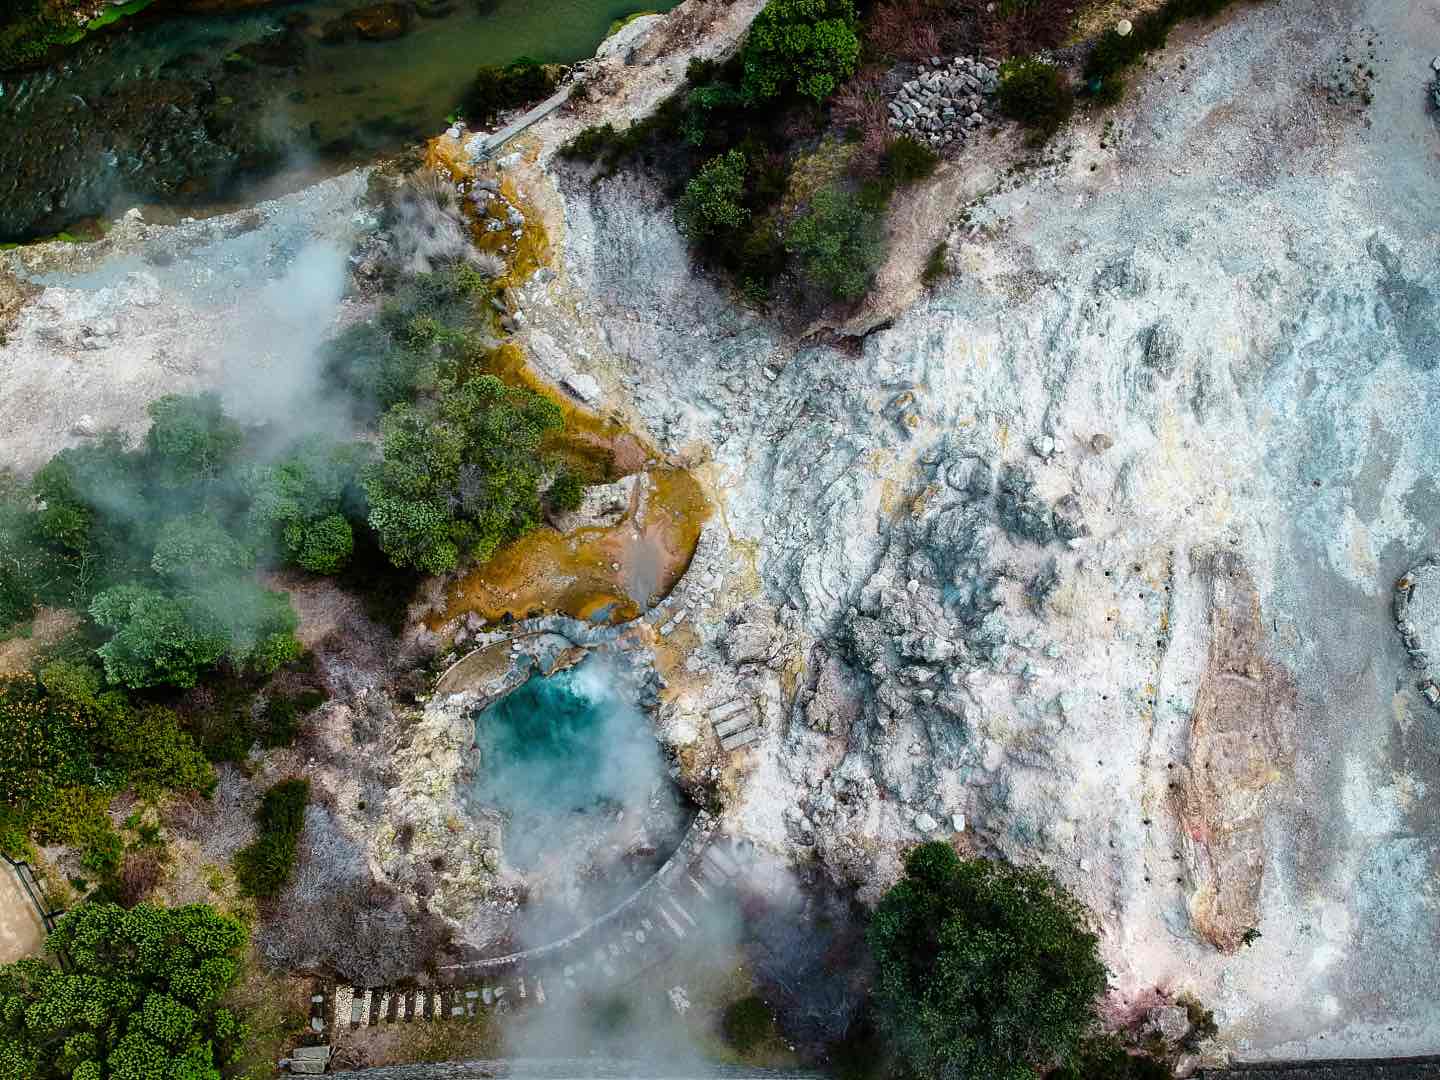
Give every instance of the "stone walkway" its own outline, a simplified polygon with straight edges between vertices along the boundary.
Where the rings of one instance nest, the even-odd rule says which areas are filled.
[[[609,912],[565,938],[531,950],[467,963],[444,965],[439,969],[454,985],[439,988],[359,987],[344,985],[320,988],[311,1028],[319,1035],[328,1031],[332,1045],[340,1043],[349,1032],[373,1025],[420,1021],[436,1022],[476,1016],[476,1012],[534,1008],[597,988],[620,986],[639,978],[683,944],[697,938],[707,911],[729,895],[740,867],[724,843],[713,836],[714,821],[703,811],[675,854],[643,887]]]

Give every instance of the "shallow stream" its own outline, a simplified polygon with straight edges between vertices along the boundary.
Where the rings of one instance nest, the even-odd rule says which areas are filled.
[[[130,205],[156,203],[193,205],[255,201],[295,187],[331,169],[359,163],[438,133],[459,104],[478,66],[528,56],[545,63],[569,63],[590,56],[615,20],[638,9],[668,10],[677,0],[456,0],[447,15],[413,18],[406,35],[390,41],[347,40],[331,45],[322,40],[326,23],[361,5],[343,0],[304,0],[235,15],[142,19],[139,25],[95,38],[47,69],[0,76],[0,242],[55,232],[89,216],[112,217]]]

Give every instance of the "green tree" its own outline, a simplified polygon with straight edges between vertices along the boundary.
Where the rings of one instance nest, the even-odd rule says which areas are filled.
[[[1046,873],[981,859],[961,860],[946,843],[927,843],[907,855],[904,878],[882,898],[869,927],[868,940],[877,962],[876,997],[879,1021],[907,1075],[972,1080],[1033,1080],[1041,1069],[1071,1061],[1095,1020],[1095,1003],[1108,982],[1087,911]]]
[[[818,102],[824,102],[844,79],[855,73],[860,53],[856,14],[852,0],[771,0],[753,22],[743,52],[744,73],[743,90],[753,103],[773,98],[791,89]]]
[[[181,488],[216,481],[234,460],[245,440],[238,423],[225,416],[218,394],[211,392],[192,395],[167,395],[151,403],[146,409],[152,423],[145,440],[146,461],[156,482],[163,488]]]
[[[193,687],[203,671],[225,659],[234,667],[266,675],[299,656],[302,650],[294,634],[299,622],[286,594],[261,588],[251,577],[219,577],[195,584],[189,591],[173,596],[144,585],[134,584],[113,587],[97,596],[89,611],[97,624],[112,631],[112,637],[98,649],[109,682],[136,689],[159,685]]]
[[[182,607],[193,626],[211,628],[224,643],[224,656],[235,669],[267,675],[300,656],[302,649],[294,635],[298,625],[298,618],[286,593],[262,588],[252,577],[221,577],[202,584],[181,598]]]
[[[805,275],[814,283],[826,289],[838,299],[853,300],[863,296],[884,254],[883,223],[879,213],[855,196],[831,185],[821,190],[812,198],[808,212],[791,224],[786,236],[786,248],[801,258]]]
[[[546,434],[563,426],[563,416],[557,404],[525,388],[509,387],[493,376],[479,376],[444,392],[435,403],[395,406],[382,420],[382,458],[364,471],[364,486],[371,506],[369,520],[382,549],[394,564],[436,574],[454,569],[463,554],[484,561],[501,544],[522,534],[540,521],[539,483],[546,469],[539,449]]]
[[[354,549],[354,532],[344,511],[353,505],[358,512],[364,496],[359,487],[359,470],[365,455],[360,447],[336,444],[318,438],[304,440],[279,462],[249,470],[244,485],[251,498],[247,521],[258,542],[275,546],[287,561],[315,573],[335,574],[345,567]]]
[[[48,951],[68,957],[69,972],[34,958],[0,967],[0,1080],[219,1080],[221,1068],[232,1060],[245,1038],[244,1024],[220,1003],[237,979],[246,933],[242,925],[202,904],[169,909],[142,903],[127,911],[115,904],[85,904],[64,916],[45,944]]]
[[[683,195],[675,208],[676,225],[687,238],[697,241],[719,233],[736,231],[748,221],[751,211],[740,203],[744,195],[747,158],[741,149],[732,149],[707,162],[687,184]]]
[[[196,513],[170,519],[159,529],[151,561],[152,569],[157,573],[181,582],[192,582],[248,569],[254,565],[254,552],[227,532],[212,514]]]
[[[111,638],[97,650],[110,682],[135,689],[157,685],[194,686],[201,672],[221,660],[230,644],[219,626],[213,620],[197,625],[191,612],[177,600],[145,585],[130,584],[112,587],[96,597],[89,612],[99,626],[113,631]]]

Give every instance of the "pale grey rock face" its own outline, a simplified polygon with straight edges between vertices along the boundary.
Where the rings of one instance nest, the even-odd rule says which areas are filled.
[[[776,650],[801,666],[794,692],[729,818],[734,829],[818,860],[873,899],[893,878],[920,821],[960,823],[976,850],[1049,867],[1096,912],[1120,998],[1160,984],[1197,993],[1246,1057],[1427,1052],[1440,1036],[1440,1015],[1421,967],[1402,961],[1440,933],[1440,917],[1415,881],[1440,869],[1440,825],[1426,796],[1440,771],[1421,749],[1432,714],[1416,690],[1390,614],[1390,585],[1423,554],[1440,521],[1433,462],[1439,460],[1440,252],[1435,245],[1434,123],[1414,94],[1421,36],[1396,6],[1357,0],[1344,11],[1307,1],[1248,10],[1165,56],[1104,134],[1096,121],[1062,135],[1050,165],[969,208],[969,227],[948,237],[958,274],[850,351],[791,343],[691,269],[664,202],[638,179],[560,181],[566,197],[568,281],[601,331],[605,359],[662,447],[705,447],[730,534],[752,557],[776,623]],[[1337,48],[1364,21],[1388,50],[1366,110],[1328,106],[1300,57]],[[1264,744],[1242,754],[1244,701],[1202,698],[1238,680],[1296,701],[1270,713]],[[722,598],[695,665],[717,683],[734,678]],[[1239,779],[1228,787],[1176,776],[1208,762]],[[1195,569],[1216,551],[1237,560],[1220,578]],[[1204,830],[1237,830],[1228,849]]]

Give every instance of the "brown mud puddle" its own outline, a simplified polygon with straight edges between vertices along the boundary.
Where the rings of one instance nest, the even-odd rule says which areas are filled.
[[[501,621],[507,614],[517,619],[557,612],[599,622],[623,622],[637,617],[671,590],[687,568],[711,506],[697,480],[685,470],[657,464],[643,470],[628,513],[614,526],[583,527],[565,535],[546,524],[501,549],[490,561],[463,574],[447,588],[444,614],[430,621],[433,630],[472,611],[488,623]]]

